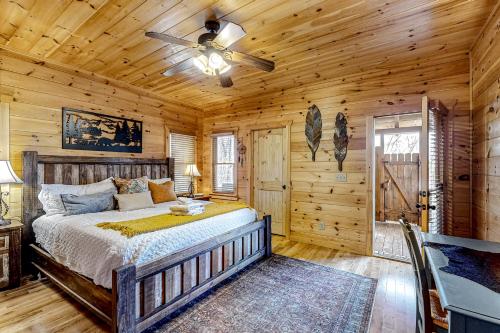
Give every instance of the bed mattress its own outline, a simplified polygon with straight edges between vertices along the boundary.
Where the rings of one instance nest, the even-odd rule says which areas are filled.
[[[112,287],[112,270],[122,265],[131,263],[142,264],[191,246],[241,226],[255,221],[257,217],[255,210],[247,208],[163,230],[143,234],[130,238],[125,237],[117,231],[99,228],[95,225],[102,222],[114,222],[123,221],[169,213],[169,207],[177,202],[168,202],[156,205],[152,208],[123,212],[115,211],[69,216],[57,215],[43,216],[35,220],[32,226],[37,242],[60,263],[73,270],[93,280],[95,284],[108,288]],[[203,200],[202,203],[212,204]]]

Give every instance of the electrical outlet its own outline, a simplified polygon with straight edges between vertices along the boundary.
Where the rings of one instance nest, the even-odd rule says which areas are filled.
[[[325,230],[325,225],[322,221],[319,225],[319,230]]]
[[[347,174],[345,173],[337,173],[336,176],[336,180],[339,182],[347,182]]]

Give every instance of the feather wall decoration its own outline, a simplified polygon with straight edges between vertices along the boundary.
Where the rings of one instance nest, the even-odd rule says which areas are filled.
[[[308,108],[308,112],[306,116],[305,133],[307,143],[311,151],[312,155],[312,161],[315,161],[315,156],[320,144],[322,133],[322,125],[321,112],[315,104]]]
[[[349,139],[347,133],[347,119],[343,113],[338,113],[336,117],[333,142],[334,142],[334,154],[335,158],[338,162],[338,170],[342,172],[342,164],[347,154],[347,147]]]

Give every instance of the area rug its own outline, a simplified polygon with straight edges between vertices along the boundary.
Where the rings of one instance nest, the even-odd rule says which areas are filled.
[[[173,314],[149,331],[158,333],[175,332],[183,333],[192,332],[300,332],[359,333],[368,331],[377,280],[328,267],[277,255],[248,267],[213,290],[208,292]]]

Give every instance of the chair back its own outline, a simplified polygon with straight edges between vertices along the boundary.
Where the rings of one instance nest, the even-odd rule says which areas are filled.
[[[404,217],[399,220],[402,227],[404,235],[409,251],[416,281],[415,285],[416,289],[416,306],[417,310],[416,319],[416,333],[431,333],[433,329],[429,293],[429,286],[421,252],[415,233],[409,222]]]

